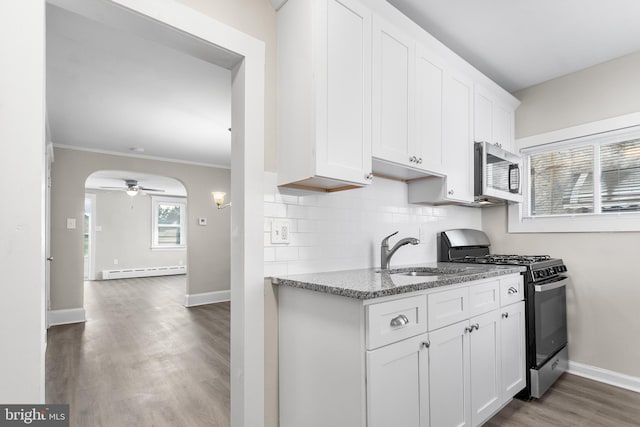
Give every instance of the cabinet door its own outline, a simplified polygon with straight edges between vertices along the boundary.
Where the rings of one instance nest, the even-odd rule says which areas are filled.
[[[430,425],[440,427],[459,426],[470,426],[470,361],[468,321],[464,321],[429,333],[430,342],[429,355],[429,378],[430,404]]]
[[[445,66],[443,62],[421,46],[416,46],[416,87],[415,142],[417,154],[420,162],[418,166],[423,169],[433,172],[442,173],[443,155],[442,151],[443,139],[443,86]]]
[[[499,96],[487,90],[480,86],[475,86],[474,93],[474,139],[478,142],[489,142],[493,144],[497,144],[507,151],[514,151],[514,110],[504,103],[500,101]]]
[[[511,152],[515,152],[514,141],[514,126],[515,116],[514,111],[505,105],[498,102],[494,103],[493,118],[493,136],[496,142],[504,149]]]
[[[428,427],[429,423],[428,352],[425,344],[429,342],[426,333],[376,350],[367,352],[367,411],[368,427]]]
[[[500,310],[497,310],[470,319],[470,326],[473,330],[469,335],[470,339],[471,387],[472,426],[477,426],[490,417],[501,405],[501,372],[500,321]]]
[[[413,144],[413,130],[415,70],[415,44],[414,40],[383,20],[374,18],[373,65],[373,123],[372,146],[373,156],[381,159],[412,166],[417,164],[409,160],[411,156],[415,156]]]
[[[472,174],[473,164],[472,160],[473,152],[473,132],[472,114],[473,84],[471,80],[459,74],[447,73],[444,83],[444,126],[443,130],[444,144],[444,161],[446,177],[446,187],[444,197],[453,201],[472,202],[474,198],[473,189]]]
[[[506,402],[526,386],[525,333],[525,320],[524,313],[526,304],[522,301],[505,307],[501,308],[501,348],[502,370],[502,401]]]
[[[493,99],[490,94],[483,90],[480,86],[476,86],[474,92],[474,140],[478,142],[487,142],[494,143],[495,141],[493,137]]]
[[[322,13],[317,13],[320,18],[318,44],[315,69],[317,74],[315,95],[317,104],[316,116],[316,164],[317,174],[324,177],[349,181],[362,184],[369,184],[367,176],[371,171],[371,51],[372,47],[371,24],[371,12],[357,1],[351,0],[327,0],[320,7],[327,9]]]

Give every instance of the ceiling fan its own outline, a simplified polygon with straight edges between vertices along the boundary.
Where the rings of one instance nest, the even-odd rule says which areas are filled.
[[[144,187],[139,185],[137,180],[129,179],[124,179],[126,187],[99,187],[105,189],[114,189],[126,191],[129,196],[133,196],[137,195],[140,190],[146,191],[157,192],[163,192],[166,190],[160,189],[156,189]]]

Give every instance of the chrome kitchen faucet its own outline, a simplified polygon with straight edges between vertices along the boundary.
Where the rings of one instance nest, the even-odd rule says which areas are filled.
[[[381,243],[381,270],[389,270],[390,259],[399,248],[407,244],[415,245],[419,243],[418,239],[410,237],[402,239],[395,244],[393,248],[389,249],[388,239],[399,233],[396,231],[383,239]]]

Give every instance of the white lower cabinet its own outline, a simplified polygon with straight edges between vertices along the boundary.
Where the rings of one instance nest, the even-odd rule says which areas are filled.
[[[369,427],[409,426],[422,427],[429,427],[429,398],[428,339],[426,333],[413,338],[402,341],[398,343],[367,352],[367,415]]]
[[[392,427],[451,427],[478,426],[485,422],[525,386],[525,342],[524,301],[513,302],[523,285],[520,275],[509,275],[499,279],[486,279],[456,286],[437,288],[363,302],[355,299],[285,287],[279,288],[280,427],[298,426]]]
[[[430,426],[470,426],[470,402],[469,398],[470,390],[470,354],[469,339],[467,329],[469,325],[469,321],[463,321],[429,333],[431,344],[429,353],[430,407]]]
[[[525,352],[526,339],[525,336],[525,303],[522,301],[506,306],[501,309],[501,331],[502,389],[503,403],[507,401],[526,386],[526,375]]]
[[[470,395],[471,405],[471,421],[473,426],[478,426],[502,406],[501,384],[501,351],[500,310],[497,309],[470,320],[469,344],[470,350],[470,373],[471,391]]]
[[[490,417],[502,405],[500,373],[500,333],[499,328],[500,310],[494,310],[488,313],[431,332],[429,336],[431,343],[429,350],[431,426],[477,426]]]

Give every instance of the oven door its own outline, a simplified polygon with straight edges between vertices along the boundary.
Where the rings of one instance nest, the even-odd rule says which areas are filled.
[[[566,296],[566,286],[569,280],[567,277],[561,276],[551,281],[534,285],[535,328],[536,368],[540,368],[544,363],[552,357],[567,344]]]

